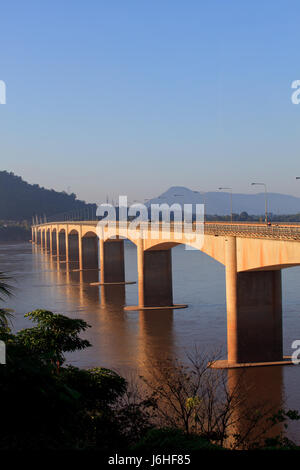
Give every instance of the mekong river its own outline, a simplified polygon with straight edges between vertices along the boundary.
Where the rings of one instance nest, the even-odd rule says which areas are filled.
[[[99,366],[111,368],[126,376],[132,372],[145,373],[145,362],[147,358],[177,357],[185,359],[186,352],[191,351],[196,344],[202,351],[213,352],[222,348],[223,356],[226,356],[226,329],[225,274],[223,266],[199,251],[186,250],[181,246],[172,249],[174,303],[187,303],[189,308],[176,310],[124,311],[123,306],[137,304],[137,284],[122,286],[90,286],[89,283],[97,281],[99,273],[95,271],[75,272],[66,270],[66,265],[47,254],[41,253],[40,249],[28,243],[0,245],[0,270],[8,274],[14,279],[16,287],[13,298],[9,299],[6,306],[14,310],[14,328],[17,330],[32,324],[23,317],[25,313],[35,309],[41,308],[83,319],[92,326],[83,336],[87,337],[92,344],[91,348],[68,355],[68,362],[83,368]],[[251,368],[247,373],[251,393],[281,405],[284,400],[284,407],[300,410],[300,365]],[[300,337],[300,267],[282,270],[283,298],[283,325],[284,355],[292,355],[291,343]],[[137,281],[137,269],[136,250],[133,244],[125,242],[125,265],[127,281]],[[292,422],[289,426],[288,436],[300,443],[300,425]]]

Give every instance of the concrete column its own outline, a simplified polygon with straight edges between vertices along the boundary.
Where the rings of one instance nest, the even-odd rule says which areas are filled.
[[[98,237],[92,236],[90,237],[83,237],[82,240],[82,261],[83,269],[98,269]]]
[[[50,230],[48,229],[45,230],[46,244],[46,248],[47,252],[50,251]]]
[[[58,247],[59,251],[59,257],[63,259],[66,257],[66,242],[65,240],[67,235],[65,231],[60,231],[59,234],[59,243]]]
[[[272,270],[237,272],[236,237],[228,237],[225,243],[226,271],[227,330],[228,360],[228,366],[243,363],[277,362],[283,360],[282,341],[282,309],[281,270]]]
[[[65,253],[66,263],[69,263],[69,241],[68,228],[68,226],[66,230],[65,243]]]
[[[50,253],[52,256],[53,251],[52,236],[52,228],[50,228],[49,233],[49,247]]]
[[[35,228],[33,227],[31,227],[31,230],[32,234],[31,239],[32,243],[35,243]]]
[[[82,270],[83,268],[83,260],[82,243],[82,230],[80,225],[79,229],[78,240],[78,247],[79,265],[79,269]]]
[[[75,234],[67,234],[68,242],[66,243],[66,247],[68,247],[68,258],[69,262],[79,262],[80,257],[79,256],[79,250],[80,240],[78,234],[73,233]]]
[[[225,251],[226,273],[226,293],[227,315],[227,339],[228,361],[230,363],[234,363],[238,362],[237,333],[237,265],[236,242],[236,237],[228,237],[225,241]]]
[[[57,253],[57,234],[56,230],[52,230],[51,234],[52,244],[52,253],[56,255]]]
[[[60,249],[59,232],[59,228],[57,225],[56,230],[56,251],[57,257],[59,260],[60,254]]]
[[[104,282],[103,279],[104,267],[104,240],[105,239],[101,238],[99,240],[99,254],[100,270],[101,272],[100,277],[102,281],[103,282]]]
[[[237,333],[237,356],[238,362],[271,362],[282,361],[283,357],[282,330],[282,301],[281,278],[281,270],[272,270],[268,271],[259,271],[239,272],[237,278],[237,300],[238,310]]]
[[[124,255],[124,240],[109,240],[103,243],[103,240],[100,240],[100,248],[101,270],[101,282],[106,283],[125,282]]]
[[[139,295],[139,306],[154,307],[173,306],[172,277],[171,248],[168,250],[156,250],[144,251],[143,262],[143,294]],[[140,264],[141,262],[141,256],[140,258]]]
[[[41,249],[43,250],[45,246],[45,231],[43,230],[41,230]]]
[[[143,238],[138,239],[137,248],[137,256],[138,278],[138,302],[140,307],[144,307],[144,242]]]

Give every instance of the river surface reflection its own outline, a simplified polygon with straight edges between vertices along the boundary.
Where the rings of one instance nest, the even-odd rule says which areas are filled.
[[[99,272],[94,270],[78,272],[76,264],[66,266],[65,262],[42,252],[37,246],[26,244],[0,244],[0,269],[15,278],[16,287],[15,294],[6,305],[14,310],[14,326],[16,330],[31,325],[23,314],[39,307],[86,320],[91,326],[85,334],[92,344],[91,348],[68,355],[68,362],[81,367],[104,366],[115,370],[124,375],[133,373],[147,374],[146,363],[149,358],[178,357],[185,360],[186,353],[197,345],[200,349],[209,353],[222,349],[223,356],[226,356],[226,327],[225,276],[224,267],[201,252],[177,247],[172,250],[174,302],[188,304],[189,308],[180,310],[160,310],[137,312],[124,311],[123,306],[137,304],[137,284],[122,286],[91,286],[90,283],[99,281]],[[300,409],[300,397],[298,391],[300,384],[300,366],[249,368],[243,378],[247,391],[250,405],[258,396],[279,407],[284,403],[286,408]],[[300,267],[287,269],[283,271],[283,311],[284,355],[292,355],[291,342],[300,338]],[[133,244],[125,242],[125,265],[127,281],[137,281],[137,269],[136,250]],[[289,426],[288,436],[300,443],[299,435],[300,427],[295,423]],[[239,372],[230,370],[229,379],[232,383],[237,379]]]

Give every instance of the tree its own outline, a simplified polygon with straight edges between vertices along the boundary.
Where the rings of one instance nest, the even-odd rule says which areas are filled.
[[[0,302],[4,302],[7,298],[11,296],[13,292],[13,288],[11,284],[10,285],[11,278],[2,272],[0,272]],[[10,309],[0,308],[0,330],[2,329],[6,331],[8,331],[9,323],[10,318],[11,320],[12,315]]]
[[[55,314],[46,310],[36,310],[26,314],[25,317],[30,318],[33,322],[38,323],[36,327],[24,329],[17,333],[17,339],[19,343],[30,349],[32,353],[37,355],[47,362],[55,363],[59,367],[65,362],[65,352],[72,352],[76,350],[81,350],[92,345],[89,340],[79,338],[79,333],[86,330],[90,326],[84,320],[78,319],[72,319],[60,314]]]
[[[279,411],[272,404],[260,401],[259,396],[255,403],[248,404],[249,390],[244,388],[243,377],[243,370],[238,380],[234,381],[227,380],[227,371],[210,368],[218,355],[211,357],[196,350],[188,355],[188,364],[176,359],[149,360],[148,367],[149,375],[143,378],[147,386],[152,392],[152,398],[156,401],[157,413],[159,420],[157,424],[163,428],[182,429],[186,435],[197,435],[215,444],[233,449],[246,449],[263,446],[270,431],[279,421],[271,418]],[[296,412],[290,411],[284,414],[285,418],[293,418]]]
[[[45,449],[88,448],[96,446],[100,449],[111,449],[113,442],[122,443],[122,434],[116,415],[112,410],[113,406],[126,389],[126,381],[113,371],[101,368],[82,370],[71,366],[59,368],[59,374],[54,361],[64,362],[64,352],[85,348],[90,345],[88,341],[80,338],[78,334],[89,326],[81,319],[73,319],[44,310],[38,310],[25,315],[39,325],[19,331],[15,336],[8,327],[5,331],[0,329],[0,339],[5,340],[7,348],[7,364],[0,367],[0,402],[5,405],[1,410],[0,449]]]
[[[244,212],[241,212],[239,218],[241,221],[245,221],[249,220],[249,216],[247,212],[246,211],[242,211]]]

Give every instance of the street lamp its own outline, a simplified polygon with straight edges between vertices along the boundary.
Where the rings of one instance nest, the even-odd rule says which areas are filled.
[[[265,183],[258,183],[254,182],[250,184],[253,186],[254,185],[260,185],[264,186],[265,192],[265,222],[268,223],[268,210],[267,193],[267,188]]]
[[[231,224],[233,221],[232,204],[232,188],[226,187],[220,187],[217,189],[221,190],[225,190],[230,191],[230,206],[231,220]]]
[[[204,191],[194,191],[194,193],[201,194],[203,198],[204,213],[203,215],[204,221],[205,223],[206,215],[206,192]]]

